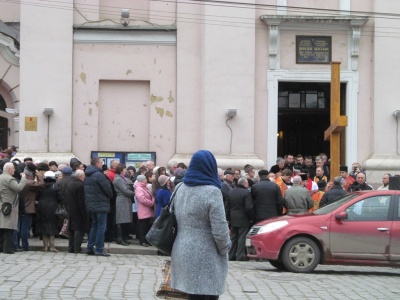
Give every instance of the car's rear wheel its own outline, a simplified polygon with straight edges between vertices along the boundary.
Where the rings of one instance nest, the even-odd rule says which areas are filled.
[[[285,271],[287,270],[283,262],[279,260],[269,260],[269,263],[274,267],[279,270]]]
[[[282,253],[282,260],[284,265],[289,271],[299,273],[305,273],[313,271],[319,263],[321,255],[319,248],[315,242],[309,238],[305,237],[296,237],[288,242],[285,246]]]

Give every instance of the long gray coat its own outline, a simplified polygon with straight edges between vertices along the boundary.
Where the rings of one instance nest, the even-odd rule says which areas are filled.
[[[132,223],[132,204],[135,194],[133,190],[131,190],[126,180],[119,175],[117,173],[114,179],[114,186],[117,194],[116,201],[116,224],[128,223]],[[129,180],[131,179],[126,179]]]
[[[14,208],[13,209],[9,216],[5,216],[0,211],[0,229],[9,229],[18,230],[18,216],[19,210],[18,206],[19,202],[17,195],[25,186],[26,182],[26,178],[22,177],[20,182],[18,184],[17,180],[8,173],[4,173],[0,175],[0,190],[1,202],[8,202],[12,204],[17,196]]]
[[[228,252],[231,244],[229,236],[228,225],[226,219],[221,190],[211,185],[190,187],[183,184],[179,188],[174,199],[176,216],[178,225],[178,233],[173,248],[171,258],[171,283],[172,287],[191,294],[212,295],[220,295],[224,293],[228,269]]]

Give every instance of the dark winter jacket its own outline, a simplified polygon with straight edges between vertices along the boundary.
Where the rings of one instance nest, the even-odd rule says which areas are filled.
[[[69,223],[69,229],[73,230],[84,231],[88,230],[88,223],[85,202],[85,196],[84,185],[82,181],[75,177],[71,177],[71,178],[68,184],[68,188],[65,195],[67,204],[66,208],[68,213]]]
[[[262,180],[251,188],[251,193],[254,205],[254,221],[256,222],[278,216],[282,215],[283,205],[284,202],[279,186],[273,182],[272,182],[267,179],[260,179]]]
[[[58,219],[55,213],[59,203],[61,202],[58,195],[59,189],[58,191],[55,179],[45,178],[45,185],[44,189],[37,193],[39,194],[37,212],[37,234],[46,235],[56,235],[60,232],[57,224]]]
[[[249,229],[250,223],[253,219],[253,204],[250,192],[247,188],[241,185],[237,185],[239,186],[229,191],[229,213],[228,215],[230,223],[232,227],[245,227]]]
[[[325,192],[325,193],[322,198],[319,206],[320,208],[334,202],[339,198],[344,195],[348,194],[348,192],[343,189],[342,186],[334,185],[329,191]]]
[[[93,165],[89,165],[85,172],[85,176],[84,185],[85,195],[86,211],[89,213],[105,213],[109,212],[110,208],[109,199],[113,197],[113,194],[111,186],[106,176],[102,172],[102,170]]]

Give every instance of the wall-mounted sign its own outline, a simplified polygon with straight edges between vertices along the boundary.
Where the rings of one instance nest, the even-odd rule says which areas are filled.
[[[331,62],[332,54],[332,40],[331,36],[296,36],[296,63],[301,64],[328,64]]]
[[[25,117],[25,131],[37,131],[37,117]]]

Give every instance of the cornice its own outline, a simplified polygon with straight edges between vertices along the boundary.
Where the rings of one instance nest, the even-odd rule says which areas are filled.
[[[20,55],[20,51],[16,48],[14,43],[14,39],[11,38],[1,33],[0,34],[0,54],[6,61],[15,66],[19,66]]]

